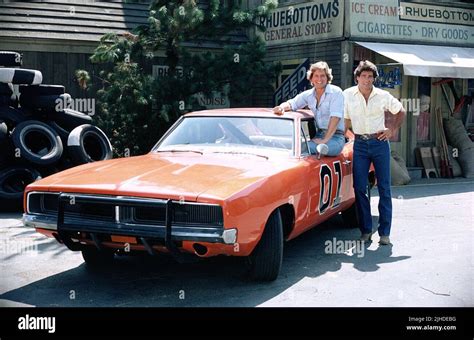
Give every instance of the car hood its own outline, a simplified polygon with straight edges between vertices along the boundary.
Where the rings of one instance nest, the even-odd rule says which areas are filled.
[[[276,159],[259,157],[254,155],[239,156],[235,155],[219,154],[212,155],[194,153],[178,154],[165,153],[155,154],[151,153],[143,156],[117,159],[92,163],[69,169],[38,181],[28,186],[28,191],[35,190],[46,190],[50,191],[103,194],[178,199],[195,201],[202,194],[217,199],[224,199],[265,178],[292,166],[295,162],[289,157]]]

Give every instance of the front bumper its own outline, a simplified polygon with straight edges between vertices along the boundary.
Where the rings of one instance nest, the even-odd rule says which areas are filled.
[[[160,239],[164,240],[168,248],[173,248],[173,241],[189,241],[228,244],[234,244],[237,239],[237,229],[224,229],[222,225],[198,225],[173,223],[172,216],[173,204],[180,204],[170,201],[133,198],[96,196],[73,194],[60,194],[58,198],[58,208],[57,215],[29,213],[23,214],[23,222],[25,226],[57,232],[61,239],[74,232],[86,232],[92,235],[102,234],[113,235],[134,236],[143,240],[150,239]],[[77,203],[84,202],[112,206],[116,208],[131,206],[153,207],[158,204],[166,205],[166,218],[164,223],[151,224],[134,221],[122,221],[117,217],[115,221],[96,219],[79,216],[68,216],[65,212],[68,203],[69,205],[72,196]]]
[[[101,224],[86,222],[80,219],[68,219],[67,229],[73,231],[100,233],[141,237],[164,238],[166,226],[156,225],[152,228],[148,225],[144,225],[134,224],[130,225],[125,223],[119,224]],[[190,241],[229,244],[235,244],[236,238],[231,235],[235,234],[235,229],[209,228],[203,228],[172,226],[171,238],[175,241]],[[57,218],[45,215],[23,214],[23,224],[27,227],[57,231]]]

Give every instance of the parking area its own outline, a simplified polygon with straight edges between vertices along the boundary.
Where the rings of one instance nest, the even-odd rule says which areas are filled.
[[[345,228],[339,216],[287,243],[280,277],[272,283],[254,283],[243,278],[243,264],[239,259],[221,257],[179,265],[167,257],[152,258],[147,256],[118,257],[113,266],[101,272],[90,272],[85,266],[80,253],[70,251],[58,243],[22,226],[21,214],[0,214],[0,306],[112,306],[312,306],[350,306],[358,307],[387,306],[460,307],[474,305],[473,290],[474,257],[473,238],[474,204],[474,181],[460,178],[453,180],[418,180],[407,186],[393,187],[394,218],[391,237],[393,246],[378,246],[378,236],[374,235],[373,242],[360,249],[352,243],[360,235],[357,230]],[[376,222],[378,197],[376,188],[372,193],[372,212]]]

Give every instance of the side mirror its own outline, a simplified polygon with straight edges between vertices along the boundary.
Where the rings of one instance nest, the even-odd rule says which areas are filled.
[[[325,144],[318,144],[316,148],[316,150],[318,154],[318,158],[319,160],[321,156],[327,155],[327,154],[329,150],[328,146]]]

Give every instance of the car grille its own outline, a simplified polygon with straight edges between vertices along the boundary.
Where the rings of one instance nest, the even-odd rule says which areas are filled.
[[[222,210],[220,206],[202,205],[177,204],[174,206],[172,219],[174,223],[191,224],[215,224],[222,225]],[[164,224],[166,216],[166,210],[165,206],[155,208],[141,207],[134,208],[134,215],[133,219],[139,222],[144,223],[158,221]]]
[[[122,222],[155,225],[164,225],[166,218],[166,205],[164,200],[142,199],[154,203],[154,207],[142,206],[137,202],[135,205],[133,202],[124,204],[117,210],[116,206],[108,204],[102,204],[98,202],[87,202],[87,195],[81,195],[81,201],[77,203],[74,199],[74,194],[68,194],[70,197],[70,202],[64,205],[64,215],[65,219],[72,218],[90,221],[107,221],[114,222],[118,219]],[[207,204],[174,202],[173,207],[172,221],[174,225],[192,226],[196,226],[200,227],[209,225],[216,226],[223,226],[223,215],[221,206]],[[58,193],[38,193],[34,192],[29,194],[28,199],[28,212],[32,214],[42,214],[46,215],[57,216],[58,208]],[[119,203],[121,198],[113,196],[107,196],[112,199],[116,199]]]

